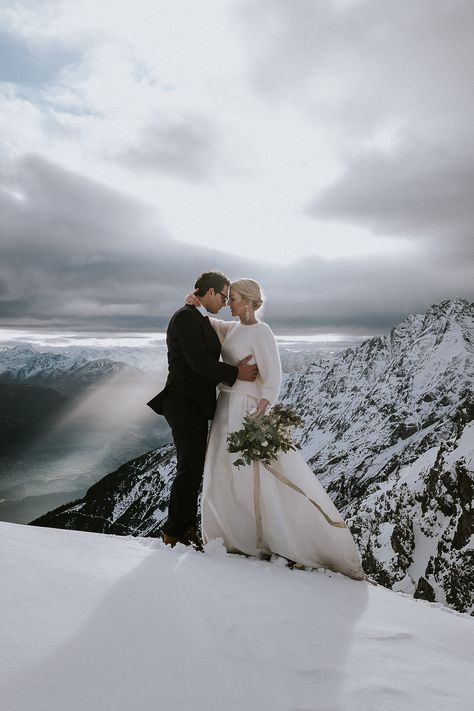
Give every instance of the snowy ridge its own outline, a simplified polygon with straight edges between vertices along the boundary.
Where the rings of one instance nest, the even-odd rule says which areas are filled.
[[[0,649],[0,692],[4,711],[83,711],[90,708],[111,711],[178,709],[185,711],[288,711],[292,709],[355,711],[398,711],[404,707],[429,711],[446,711],[446,703],[457,711],[471,711],[474,686],[471,666],[474,652],[474,622],[465,616],[447,613],[445,609],[326,571],[290,571],[281,565],[227,554],[220,541],[213,541],[202,554],[179,545],[173,550],[156,540],[47,529],[0,523],[0,567],[9,573],[0,579],[0,608],[3,644]]]
[[[371,339],[338,355],[329,363],[322,362],[287,378],[281,398],[298,409],[306,421],[302,441],[305,456],[338,505],[343,507],[363,492],[372,481],[382,481],[430,447],[453,436],[456,430],[455,417],[462,402],[474,389],[474,307],[460,298],[433,306],[425,315],[411,316],[392,330],[390,335]]]

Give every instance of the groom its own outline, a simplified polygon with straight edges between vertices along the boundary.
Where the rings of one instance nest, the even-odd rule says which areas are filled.
[[[212,271],[200,274],[195,285],[196,293],[201,305],[197,307],[186,305],[178,310],[171,318],[167,331],[168,364],[169,370],[165,388],[147,404],[156,412],[164,416],[170,426],[177,453],[177,471],[171,490],[167,520],[163,529],[163,541],[172,546],[179,542],[200,547],[197,525],[197,500],[203,472],[208,432],[208,420],[213,418],[216,405],[216,386],[220,381],[232,386],[237,379],[255,381],[257,366],[248,364],[250,354],[235,366],[220,362],[221,344],[207,314],[216,314],[228,302],[230,281],[222,272]]]

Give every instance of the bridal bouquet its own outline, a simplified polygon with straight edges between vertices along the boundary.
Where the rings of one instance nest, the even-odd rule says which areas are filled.
[[[298,443],[293,442],[290,431],[294,427],[299,427],[303,425],[303,421],[292,409],[277,403],[268,414],[259,415],[248,413],[243,420],[243,426],[240,430],[230,433],[227,439],[229,453],[240,453],[241,457],[233,463],[237,467],[249,465],[254,461],[261,461],[267,464],[276,459],[279,453],[300,448]]]

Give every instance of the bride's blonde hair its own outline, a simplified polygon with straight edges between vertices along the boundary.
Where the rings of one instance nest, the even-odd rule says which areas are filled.
[[[252,301],[254,311],[256,311],[262,307],[263,303],[263,294],[260,286],[258,282],[249,278],[242,278],[231,283],[230,288],[234,290],[243,298]]]

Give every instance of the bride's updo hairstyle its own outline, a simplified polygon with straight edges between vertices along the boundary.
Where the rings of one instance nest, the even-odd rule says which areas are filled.
[[[247,278],[243,278],[231,283],[230,288],[236,292],[244,299],[252,300],[253,308],[255,312],[263,306],[263,294],[260,286],[258,282],[252,279]]]

